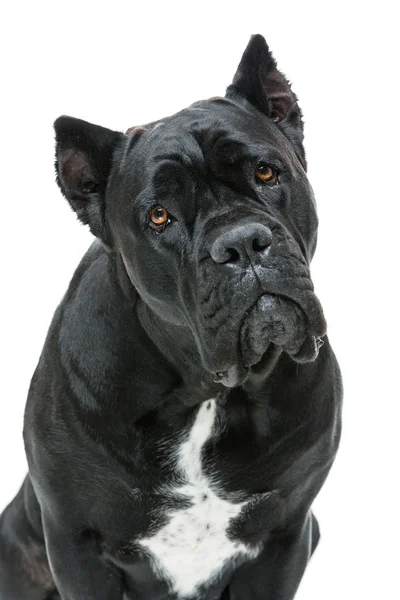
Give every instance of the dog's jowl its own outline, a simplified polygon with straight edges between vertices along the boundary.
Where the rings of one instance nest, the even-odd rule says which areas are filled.
[[[57,183],[80,220],[89,226],[96,239],[83,258],[55,315],[30,387],[25,415],[24,436],[29,472],[19,492],[0,518],[0,600],[292,600],[319,538],[319,528],[310,508],[332,465],[340,438],[341,380],[338,366],[326,334],[326,322],[310,278],[310,263],[316,247],[318,221],[313,193],[306,172],[302,115],[295,96],[261,36],[253,36],[225,96],[202,101],[158,122],[132,127],[123,134],[64,115],[55,122]]]

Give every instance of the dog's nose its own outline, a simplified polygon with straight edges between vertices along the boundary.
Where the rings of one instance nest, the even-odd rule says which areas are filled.
[[[265,254],[272,242],[272,234],[269,228],[259,223],[246,223],[248,224],[238,225],[225,231],[213,242],[210,253],[213,260],[219,264],[235,264],[242,265],[251,262],[256,262]]]

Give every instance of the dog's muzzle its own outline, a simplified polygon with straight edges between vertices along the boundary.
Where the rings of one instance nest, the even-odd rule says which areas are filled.
[[[301,253],[298,245],[284,229],[276,224],[273,236],[270,228],[264,224],[252,220],[226,226],[214,236],[209,246],[209,259],[207,267],[202,264],[200,307],[202,308],[197,330],[200,350],[204,366],[214,375],[214,379],[228,387],[233,387],[243,382],[253,367],[263,361],[272,344],[288,354],[297,362],[308,362],[316,359],[326,331],[326,325],[321,305],[314,293],[307,262]]]

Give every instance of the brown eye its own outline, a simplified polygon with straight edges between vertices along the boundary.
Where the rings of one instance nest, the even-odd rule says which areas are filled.
[[[255,172],[256,177],[261,181],[270,184],[275,184],[278,180],[278,171],[273,167],[264,162],[260,162],[257,166]]]
[[[160,205],[156,205],[150,212],[150,226],[157,230],[168,224],[169,221],[168,212],[166,208]]]

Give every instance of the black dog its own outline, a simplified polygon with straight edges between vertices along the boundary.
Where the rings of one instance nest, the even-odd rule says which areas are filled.
[[[316,248],[317,220],[314,197],[306,175],[301,113],[286,78],[279,72],[262,36],[252,37],[225,98],[203,100],[167,119],[120,133],[65,116],[55,121],[58,183],[76,213],[98,239],[84,257],[54,318],[31,386],[26,410],[24,436],[30,472],[17,496],[2,515],[0,539],[0,600],[159,600],[163,599],[292,600],[319,537],[318,526],[310,508],[332,465],[340,437],[341,381],[338,365],[325,335],[325,321],[310,278],[309,264]]]

